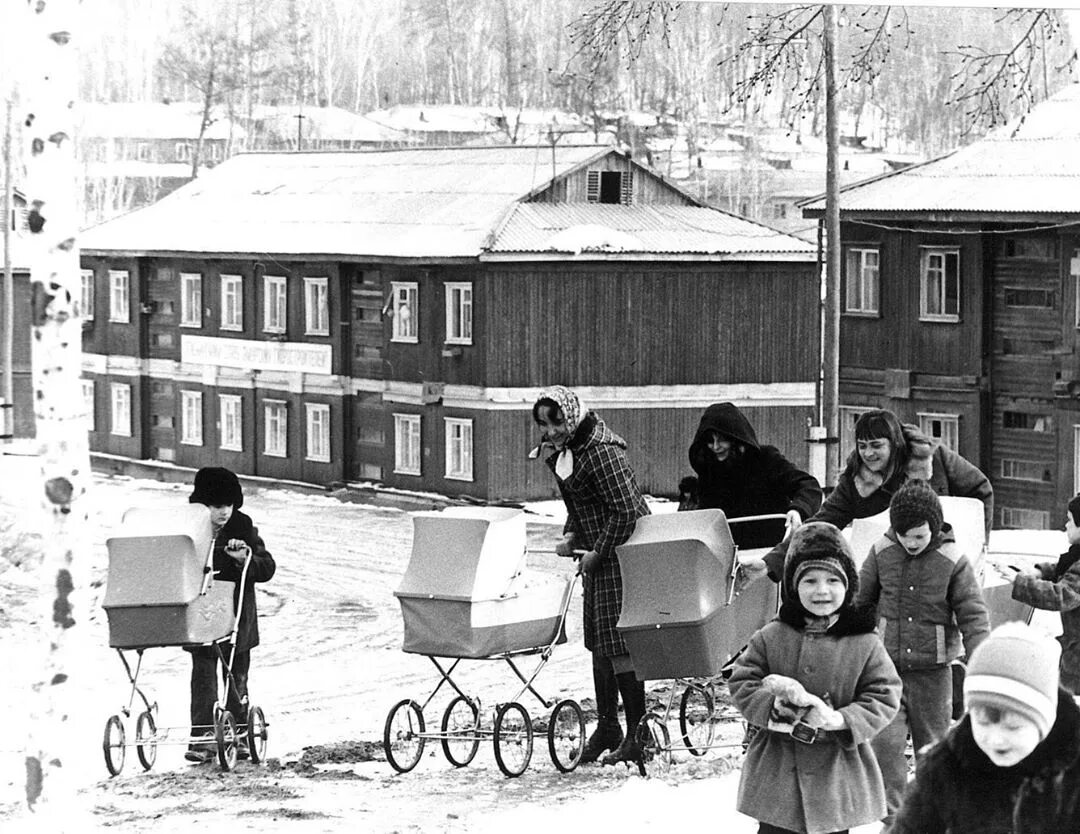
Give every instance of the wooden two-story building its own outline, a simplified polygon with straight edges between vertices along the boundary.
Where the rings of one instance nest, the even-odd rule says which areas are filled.
[[[237,155],[155,204],[92,228],[82,236],[85,378],[96,414],[90,449],[115,455],[171,461],[181,466],[224,465],[244,473],[316,483],[374,481],[393,487],[503,500],[551,496],[554,482],[546,468],[526,457],[539,438],[529,410],[541,386],[571,384],[631,445],[631,459],[646,490],[669,495],[689,468],[685,454],[703,407],[727,399],[746,408],[761,437],[805,464],[807,425],[815,413],[819,333],[819,284],[814,247],[793,237],[702,205],[616,149],[598,146],[513,146],[332,153],[270,153]]]
[[[1022,118],[971,145],[934,160],[846,188],[840,202],[843,259],[840,342],[841,450],[852,449],[851,427],[860,412],[870,407],[887,406],[979,465],[994,482],[997,527],[1044,528],[1060,526],[1066,501],[1080,490],[1080,188],[1080,85],[1072,84]],[[804,204],[806,215],[821,218],[825,202],[820,198]]]

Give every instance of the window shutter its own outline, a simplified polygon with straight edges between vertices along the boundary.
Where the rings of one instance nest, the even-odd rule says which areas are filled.
[[[633,173],[632,169],[628,169],[620,179],[620,202],[624,205],[631,205],[633,192],[632,188],[633,182]]]
[[[600,198],[600,171],[590,170],[587,173],[587,181],[586,196],[588,202],[599,202]]]

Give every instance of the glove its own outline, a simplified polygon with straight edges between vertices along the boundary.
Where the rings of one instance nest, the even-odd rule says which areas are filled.
[[[800,682],[791,677],[775,674],[769,674],[762,680],[762,689],[772,694],[774,698],[784,704],[794,707],[804,707],[813,705],[812,698],[820,703],[820,700],[808,693]]]

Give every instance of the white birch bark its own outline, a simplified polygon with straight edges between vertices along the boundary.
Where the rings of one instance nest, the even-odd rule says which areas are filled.
[[[25,806],[36,831],[78,829],[78,819],[70,814],[74,797],[71,723],[78,693],[68,671],[74,668],[74,637],[87,618],[82,577],[89,545],[84,495],[90,478],[86,414],[81,388],[81,326],[78,253],[75,245],[78,226],[73,110],[77,89],[74,37],[79,9],[79,0],[9,1],[7,14],[22,43],[15,93],[21,137],[22,186],[30,208],[32,309],[32,370],[36,443],[40,464],[40,482],[26,486],[38,491],[38,519],[43,543],[39,561],[33,567],[39,581],[34,668],[25,746]],[[9,727],[19,726],[12,716]]]

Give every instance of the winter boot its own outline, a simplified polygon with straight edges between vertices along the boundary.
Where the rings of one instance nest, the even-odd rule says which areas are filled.
[[[637,680],[634,671],[617,674],[617,682],[619,691],[622,696],[627,727],[627,732],[620,745],[601,760],[603,765],[613,765],[620,762],[641,764],[641,748],[637,738],[637,728],[645,713],[646,700],[643,682]]]
[[[614,669],[609,658],[593,652],[592,659],[594,686],[598,717],[598,726],[585,743],[580,761],[584,764],[596,762],[605,751],[615,749],[623,739],[623,734],[617,718],[618,704],[618,684]]]
[[[596,762],[605,751],[617,749],[624,739],[622,729],[616,718],[601,717],[599,721],[597,727],[589,737],[585,744],[581,754],[580,763],[584,764]]]

